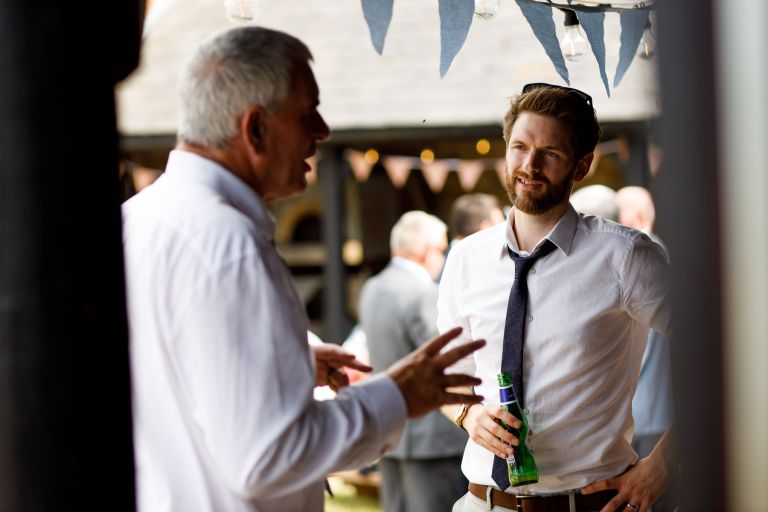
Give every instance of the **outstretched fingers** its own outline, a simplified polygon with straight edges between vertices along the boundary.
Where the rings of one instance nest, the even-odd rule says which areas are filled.
[[[443,369],[448,367],[482,347],[486,344],[486,340],[477,340],[465,343],[444,352],[435,358],[435,362],[437,366]]]
[[[461,387],[463,388],[481,385],[482,380],[476,377],[464,374],[444,374],[438,378],[443,388],[457,388]]]
[[[456,404],[476,404],[481,403],[484,398],[482,395],[468,394],[445,392],[444,395],[443,405]]]
[[[462,331],[462,327],[454,327],[422,345],[419,349],[428,355],[433,356],[437,355],[447,344],[458,336]]]

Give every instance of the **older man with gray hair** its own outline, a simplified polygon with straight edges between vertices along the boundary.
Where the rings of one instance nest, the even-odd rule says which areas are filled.
[[[385,270],[367,280],[361,292],[359,308],[360,323],[366,335],[371,364],[377,369],[385,368],[437,334],[436,320],[438,287],[434,280],[442,268],[447,241],[446,226],[440,219],[421,211],[412,211],[404,214],[391,229],[390,244],[392,258]],[[381,458],[379,463],[382,473],[382,485],[380,494],[384,512],[442,512],[450,509],[452,505],[463,493],[460,461],[467,436],[441,414],[436,411],[419,419],[408,421],[401,441]]]
[[[330,132],[318,110],[319,92],[309,64],[312,55],[304,44],[288,34],[249,25],[218,33],[203,43],[184,67],[180,83],[181,111],[177,148],[170,154],[165,174],[123,205],[123,222],[134,407],[138,504],[140,511],[253,512],[260,511],[315,512],[323,509],[323,480],[326,473],[365,465],[397,442],[407,418],[418,417],[446,403],[478,401],[446,392],[446,386],[479,384],[478,378],[445,376],[445,368],[484,344],[471,342],[458,349],[441,352],[442,347],[458,334],[458,330],[437,338],[392,365],[381,376],[342,390],[338,399],[319,403],[312,397],[314,386],[347,384],[340,367],[368,368],[340,349],[326,346],[310,349],[307,339],[307,317],[288,270],[273,246],[275,223],[267,209],[269,203],[304,191],[307,160]]]

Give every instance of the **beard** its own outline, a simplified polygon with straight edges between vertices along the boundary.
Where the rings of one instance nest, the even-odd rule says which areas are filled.
[[[525,213],[533,215],[542,214],[547,212],[567,199],[573,186],[573,180],[576,170],[575,164],[566,177],[559,183],[553,185],[545,176],[539,175],[534,178],[520,171],[508,171],[505,175],[505,188],[512,206]],[[516,187],[518,178],[541,183],[544,190],[537,194],[527,191],[517,192]]]

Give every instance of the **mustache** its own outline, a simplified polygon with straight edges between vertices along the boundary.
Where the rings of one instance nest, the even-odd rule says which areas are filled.
[[[551,184],[546,176],[542,175],[532,175],[519,170],[517,170],[512,172],[512,176],[511,176],[513,180],[520,179],[527,181],[549,185]]]

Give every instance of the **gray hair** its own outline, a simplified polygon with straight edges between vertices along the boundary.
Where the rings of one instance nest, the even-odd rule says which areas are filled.
[[[446,240],[447,227],[445,223],[438,218],[422,211],[409,211],[401,216],[392,229],[390,236],[390,245],[391,251],[409,255],[417,255],[423,252],[428,245],[438,245]]]
[[[617,222],[619,214],[616,192],[612,189],[603,185],[590,185],[579,189],[572,194],[570,198],[570,202],[576,210],[585,214],[599,216]]]
[[[292,90],[294,72],[297,66],[312,61],[312,55],[306,45],[294,37],[282,32],[255,26],[245,26],[219,32],[202,43],[184,65],[178,84],[180,100],[179,141],[199,147],[224,148],[238,133],[238,118],[249,108],[255,105],[261,106],[269,112],[276,112]]]

